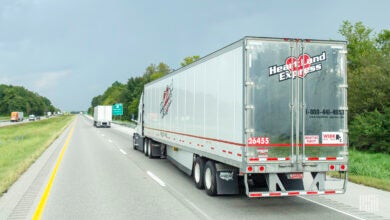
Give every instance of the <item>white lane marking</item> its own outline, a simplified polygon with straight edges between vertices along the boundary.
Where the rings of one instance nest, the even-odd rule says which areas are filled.
[[[112,143],[114,142],[110,139],[109,138],[108,142]]]
[[[119,149],[122,154],[127,155],[127,154],[123,149]]]
[[[185,199],[185,201],[200,213],[207,219],[211,219],[209,220],[213,219],[209,216],[198,207],[193,203],[187,199]]]
[[[167,185],[164,183],[164,182],[151,172],[149,171],[147,171],[147,174],[160,185],[164,187]]]
[[[335,211],[349,216],[359,220],[366,220],[363,218],[361,218],[357,216],[351,214],[337,209],[321,203],[307,198],[300,196],[298,196],[298,197],[308,201],[322,206],[330,209]]]

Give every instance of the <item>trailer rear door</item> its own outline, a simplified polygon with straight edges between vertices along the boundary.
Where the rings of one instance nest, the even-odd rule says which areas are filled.
[[[348,142],[347,138],[346,69],[346,46],[345,42],[255,38],[246,40],[246,70],[245,81],[246,85],[245,94],[245,120],[248,162],[266,161],[302,164],[315,161],[344,160]]]

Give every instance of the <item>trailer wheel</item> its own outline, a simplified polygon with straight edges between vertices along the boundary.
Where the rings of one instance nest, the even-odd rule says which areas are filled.
[[[136,150],[135,139],[134,134],[133,136],[133,143],[132,141],[133,146],[133,150]]]
[[[196,188],[200,189],[204,189],[204,171],[205,161],[204,159],[200,157],[196,157],[194,165],[193,174],[193,178]]]
[[[217,193],[216,172],[215,163],[212,161],[208,161],[205,166],[204,177],[204,182],[206,193],[211,196],[215,196]]]
[[[152,141],[151,140],[149,141],[147,147],[148,145],[147,152],[148,150],[147,154],[150,159],[152,159],[153,158],[152,153],[152,146],[151,148],[152,144]]]
[[[145,138],[144,140],[143,147],[143,151],[145,156],[149,155],[148,154],[148,144],[149,140]]]

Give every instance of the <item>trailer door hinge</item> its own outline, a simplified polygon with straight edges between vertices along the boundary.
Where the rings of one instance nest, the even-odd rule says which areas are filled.
[[[246,104],[245,109],[253,109],[256,108],[252,105],[247,105]]]
[[[254,129],[246,129],[245,132],[248,133],[254,133]]]
[[[250,81],[246,81],[245,84],[247,86],[254,86],[254,82]]]

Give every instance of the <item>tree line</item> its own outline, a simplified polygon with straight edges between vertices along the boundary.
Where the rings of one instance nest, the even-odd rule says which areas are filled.
[[[345,37],[348,42],[348,52],[347,56],[348,62],[348,96],[349,118],[350,143],[351,147],[361,150],[390,153],[390,30],[382,30],[378,33],[374,33],[372,29],[366,26],[361,22],[353,24],[345,20],[338,31]]]
[[[11,112],[16,111],[23,112],[27,114],[44,115],[44,113],[49,111],[51,112],[58,111],[58,109],[54,107],[49,99],[38,94],[30,91],[20,86],[16,86],[0,84],[0,115],[10,115]]]
[[[347,56],[348,64],[348,110],[350,146],[355,149],[369,151],[390,153],[390,30],[382,30],[378,33],[374,33],[372,29],[366,26],[361,22],[352,23],[348,21],[344,21],[339,29],[339,33],[344,36],[348,43],[348,52]],[[110,105],[114,103],[123,103],[125,108],[125,119],[130,119],[132,115],[137,115],[139,99],[145,84],[169,73],[171,70],[166,64],[162,63],[156,65],[152,64],[147,67],[142,77],[131,77],[125,85],[115,81],[103,94],[93,98],[89,112],[92,112],[92,108],[97,105]],[[184,66],[198,59],[199,55],[185,58],[181,65]]]
[[[130,120],[133,116],[137,118],[138,112],[138,106],[140,97],[143,90],[144,85],[150,82],[166,75],[173,70],[166,64],[161,62],[158,64],[150,64],[145,70],[142,76],[138,77],[133,77],[129,78],[126,84],[121,83],[116,81],[101,95],[94,97],[91,102],[91,106],[88,110],[89,115],[93,113],[93,108],[98,105],[112,105],[116,103],[122,103],[123,105],[124,114],[121,118],[125,120]],[[187,65],[201,58],[197,56],[191,56],[184,58],[183,62],[180,63],[182,67]]]

